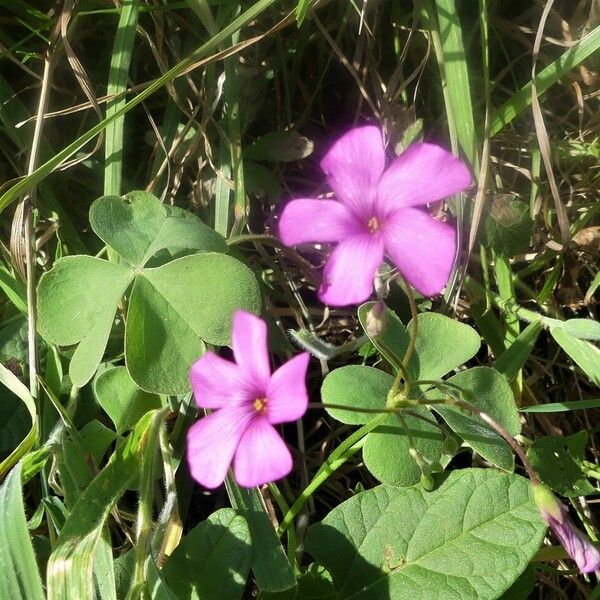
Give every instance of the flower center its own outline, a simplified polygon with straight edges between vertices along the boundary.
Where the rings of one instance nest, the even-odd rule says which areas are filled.
[[[380,227],[379,222],[376,216],[372,216],[367,223],[367,226],[371,234],[374,234],[378,232]]]
[[[267,399],[268,398],[264,397],[262,398],[258,398],[254,400],[253,405],[254,410],[258,413],[261,414],[265,413],[267,409]]]

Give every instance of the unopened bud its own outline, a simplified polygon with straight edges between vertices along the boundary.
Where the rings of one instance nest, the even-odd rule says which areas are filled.
[[[420,483],[424,490],[429,492],[433,490],[435,485],[434,478],[430,475],[421,474]]]
[[[586,535],[574,526],[569,517],[566,507],[556,499],[550,490],[542,484],[536,483],[532,484],[534,500],[544,519],[569,555],[576,563],[581,573],[593,572],[600,569],[600,551],[592,543]]]
[[[442,449],[444,454],[448,456],[454,456],[459,449],[459,445],[456,439],[452,436],[446,436],[443,441],[443,445]]]
[[[369,337],[376,337],[383,334],[387,328],[387,317],[385,304],[381,301],[376,301],[367,313],[365,327],[365,331]]]

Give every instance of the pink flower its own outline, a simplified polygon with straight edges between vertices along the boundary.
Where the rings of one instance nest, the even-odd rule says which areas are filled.
[[[593,572],[600,569],[600,552],[583,532],[576,528],[569,518],[566,507],[554,497],[550,490],[541,484],[533,484],[534,499],[544,519],[569,555],[575,562],[581,573]]]
[[[320,163],[338,200],[298,199],[289,202],[282,212],[279,228],[281,240],[287,245],[324,242],[337,244],[325,266],[318,297],[325,303],[339,306],[362,302],[370,296],[376,272],[386,253],[409,283],[422,294],[430,296],[440,292],[450,276],[456,253],[456,232],[451,225],[435,220],[425,211],[417,207],[443,199],[468,187],[471,182],[470,172],[462,162],[440,147],[429,143],[413,144],[385,170],[385,152],[381,132],[375,125],[352,129],[338,140]]]
[[[239,310],[234,314],[232,340],[235,363],[222,358],[212,352],[206,352],[190,369],[190,380],[198,406],[216,410],[192,426],[188,433],[187,459],[193,478],[207,488],[216,488],[223,482],[232,461],[236,481],[243,487],[254,487],[286,476],[292,469],[292,457],[285,443],[273,425],[300,419],[307,409],[308,399],[305,380],[309,359],[308,353],[303,353],[293,358],[271,374],[267,342],[267,329],[264,321],[252,314]]]

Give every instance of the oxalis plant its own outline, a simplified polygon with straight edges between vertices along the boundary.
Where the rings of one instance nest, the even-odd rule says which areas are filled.
[[[146,33],[150,21],[170,54],[193,43],[174,34],[187,25],[178,12],[173,31],[161,15],[182,6],[127,1],[114,8],[65,2],[57,24],[23,0],[7,3],[32,30],[59,40],[83,90],[92,88],[68,41],[70,16],[119,14],[104,120],[36,168],[51,72],[48,54],[27,177],[0,195],[0,210],[26,190],[14,219],[25,235],[23,265],[13,243],[10,265],[0,264],[0,284],[8,299],[0,334],[2,405],[0,431],[0,600],[407,600],[521,600],[569,596],[560,585],[582,597],[599,598],[600,548],[592,511],[600,473],[596,461],[593,389],[600,385],[600,325],[591,318],[568,318],[547,301],[563,267],[573,270],[570,238],[598,213],[590,208],[570,228],[560,199],[544,216],[548,231],[555,227],[563,241],[544,240],[544,250],[527,259],[539,202],[541,153],[524,169],[532,186],[530,205],[509,194],[497,194],[482,211],[492,180],[490,138],[532,103],[536,135],[541,135],[537,87],[546,89],[600,46],[600,27],[593,28],[553,63],[496,113],[490,113],[488,2],[478,2],[485,94],[485,142],[480,156],[468,142],[474,111],[456,91],[469,80],[459,18],[450,0],[421,3],[407,22],[400,9],[349,2],[358,34],[377,35],[375,11],[382,9],[407,44],[423,31],[440,67],[449,137],[424,135],[422,119],[403,129],[389,107],[409,101],[401,71],[394,68],[377,103],[370,101],[341,127],[319,114],[320,145],[282,127],[243,146],[260,84],[249,53],[237,63],[233,57],[268,34],[240,40],[241,27],[254,28],[271,3],[187,2],[184,15],[197,17],[211,38],[167,71],[165,49]],[[122,176],[123,116],[164,85],[171,94],[159,145],[168,157],[136,191]],[[77,154],[100,130],[106,133],[105,193],[86,197],[79,232],[45,178],[72,156],[93,171],[95,159]],[[274,36],[295,21],[300,43],[309,47],[317,30],[338,57],[344,46],[315,15],[336,5],[300,0],[267,31]],[[129,100],[124,97],[135,33],[143,33],[159,60],[161,75]],[[277,37],[277,60],[257,62],[269,83],[285,69],[283,96],[291,96],[302,65]],[[0,121],[15,140],[27,120],[0,76]],[[177,191],[186,171],[165,175],[177,161],[195,157],[215,179],[193,181],[187,204]],[[546,419],[551,413],[589,410],[585,429],[568,436]],[[303,173],[312,152],[317,156],[305,187],[291,176],[285,193],[278,182],[282,162]],[[366,99],[361,53],[358,46],[352,60],[341,60]],[[576,384],[581,400],[563,394],[552,368]],[[205,92],[189,102],[183,90],[199,90],[191,74],[202,66]],[[540,270],[549,274],[539,294],[523,280]],[[585,97],[573,79],[582,140]],[[534,392],[546,386],[565,401],[544,403]],[[537,56],[551,1],[546,4],[532,53]],[[521,279],[513,270],[516,260],[530,260]],[[15,63],[18,44],[0,39]],[[310,76],[301,85],[302,104],[308,101]],[[531,418],[540,419],[549,435],[538,435]],[[177,121],[174,107],[189,117],[184,126]],[[590,299],[600,284],[597,273],[588,291]],[[53,223],[37,240],[35,226]],[[517,285],[530,301],[517,302]],[[210,148],[213,126],[220,141]],[[555,265],[548,252],[563,252]],[[399,66],[411,56],[400,49]],[[225,61],[219,77],[214,62]]]

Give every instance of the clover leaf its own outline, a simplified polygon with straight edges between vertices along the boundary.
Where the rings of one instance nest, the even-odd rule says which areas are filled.
[[[69,373],[75,385],[81,387],[91,379],[102,359],[118,310],[121,317],[125,316],[125,357],[129,373],[139,387],[153,393],[180,394],[189,390],[187,375],[190,365],[205,349],[205,342],[218,345],[229,344],[233,310],[239,307],[255,313],[260,311],[260,292],[254,275],[243,263],[223,253],[228,249],[225,240],[194,215],[182,209],[165,205],[152,195],[144,192],[133,192],[122,197],[104,196],[95,201],[90,210],[90,222],[95,233],[120,256],[119,263],[88,256],[72,256],[59,259],[50,270],[41,277],[38,288],[38,326],[43,337],[50,343],[62,346],[77,346],[71,359]]]

